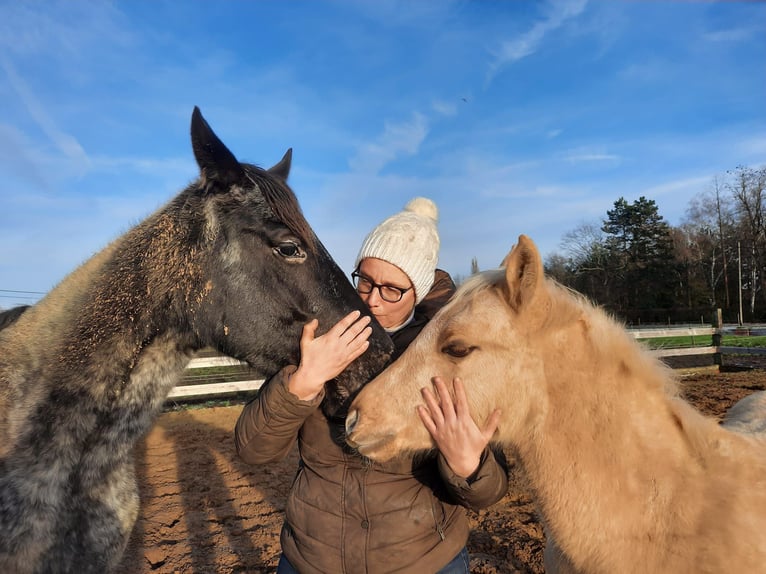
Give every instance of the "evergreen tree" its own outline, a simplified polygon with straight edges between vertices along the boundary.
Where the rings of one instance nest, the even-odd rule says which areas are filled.
[[[691,201],[685,221],[677,228],[670,227],[662,218],[654,201],[642,197],[630,204],[621,196],[601,223],[583,224],[563,235],[561,247],[565,255],[551,254],[546,258],[545,271],[562,283],[582,293],[629,322],[640,320],[644,322],[692,320],[705,316],[714,308],[722,307],[725,321],[763,321],[766,317],[766,165],[755,168],[739,166],[722,179],[715,177],[710,188]]]
[[[652,321],[663,321],[676,299],[676,286],[678,282],[678,274],[674,264],[673,242],[669,226],[662,217],[654,200],[649,200],[642,196],[631,204],[621,197],[614,204],[614,209],[608,211],[602,229],[606,236],[605,244],[609,268],[614,284],[611,304],[629,317],[637,316]]]

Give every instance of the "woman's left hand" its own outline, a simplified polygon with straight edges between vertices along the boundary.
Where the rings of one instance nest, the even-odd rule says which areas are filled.
[[[479,466],[481,455],[498,426],[500,418],[500,409],[495,409],[488,419],[483,429],[480,429],[470,415],[463,382],[458,377],[453,380],[455,399],[454,404],[444,381],[439,377],[434,377],[433,382],[438,396],[438,400],[430,388],[426,387],[421,390],[426,406],[418,405],[418,414],[454,473],[461,477],[466,478],[473,474]]]

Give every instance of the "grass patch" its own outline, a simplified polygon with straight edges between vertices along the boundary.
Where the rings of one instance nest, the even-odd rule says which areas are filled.
[[[712,345],[712,336],[675,336],[671,337],[663,337],[643,339],[638,340],[647,345],[651,349],[664,349],[677,348],[700,347],[707,347]],[[723,335],[721,345],[724,346],[741,347],[745,348],[766,347],[766,336],[751,336]]]
[[[243,405],[252,400],[255,395],[251,394],[249,396],[243,397],[230,397],[218,399],[192,399],[174,400],[168,399],[164,405],[162,411],[165,412],[171,412],[195,410],[199,410],[214,407],[225,407]]]
[[[187,385],[207,383],[220,383],[224,382],[263,378],[261,374],[256,370],[244,365],[237,365],[233,366],[223,366],[187,369],[178,385]]]
[[[760,347],[766,347],[766,336],[748,336],[724,335],[722,338],[722,345],[726,346],[745,347],[749,348]]]

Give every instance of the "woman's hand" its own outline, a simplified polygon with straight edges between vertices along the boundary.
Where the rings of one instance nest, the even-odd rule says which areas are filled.
[[[487,446],[499,424],[500,416],[500,409],[495,409],[481,430],[470,416],[464,385],[458,377],[453,380],[455,396],[454,404],[443,380],[439,376],[433,379],[438,399],[430,388],[422,388],[422,393],[426,406],[418,405],[418,413],[424,425],[431,435],[453,472],[460,477],[467,478],[477,470],[483,450]]]
[[[287,389],[301,400],[312,400],[322,391],[325,382],[337,376],[354,360],[366,351],[369,345],[368,339],[373,329],[369,325],[371,319],[367,315],[360,317],[361,311],[353,311],[341,320],[322,336],[315,337],[319,321],[315,319],[304,325],[300,342],[301,357],[298,369],[290,376]]]

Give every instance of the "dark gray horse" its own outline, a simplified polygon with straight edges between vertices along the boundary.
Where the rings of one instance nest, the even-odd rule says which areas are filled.
[[[368,312],[343,272],[338,268],[309,227],[287,182],[292,152],[269,170],[238,162],[195,108],[191,124],[191,141],[201,176],[169,203],[79,267],[41,301],[25,311],[0,332],[0,573],[72,572],[106,573],[118,563],[139,510],[132,455],[135,443],[149,428],[194,351],[209,346],[269,373],[298,360],[301,326],[315,316],[326,329],[353,309]],[[329,415],[336,413],[360,385],[384,367],[392,350],[391,341],[376,322],[369,350],[331,385],[324,408]]]

